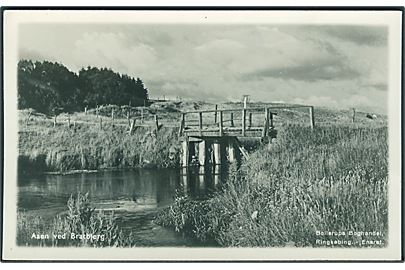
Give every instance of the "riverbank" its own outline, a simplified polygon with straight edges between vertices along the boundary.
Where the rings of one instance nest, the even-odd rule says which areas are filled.
[[[193,201],[188,196],[178,197],[173,205],[160,212],[156,220],[158,224],[194,235],[200,239],[213,239],[221,246],[265,247],[272,246],[308,246],[319,247],[319,241],[331,240],[331,236],[318,234],[317,232],[347,232],[341,240],[349,241],[354,246],[359,246],[362,240],[381,240],[383,246],[387,245],[388,216],[387,209],[388,154],[387,127],[379,125],[331,125],[318,127],[314,130],[298,126],[286,126],[281,129],[276,143],[270,146],[265,146],[252,154],[249,160],[244,161],[240,169],[231,168],[227,182],[223,188],[206,201]],[[372,239],[366,236],[349,235],[349,231],[356,232],[379,232],[380,234]],[[344,247],[345,243],[336,245]]]
[[[128,132],[129,126],[121,123],[126,119],[113,123],[105,121],[102,127],[89,121],[82,121],[69,125],[64,122],[54,126],[52,120],[43,115],[35,116],[26,111],[21,111],[19,119],[20,128],[19,133],[19,157],[18,161],[20,173],[59,172],[66,172],[78,170],[93,170],[135,168],[165,168],[178,166],[177,148],[177,128],[161,126],[157,134],[153,128],[145,127],[136,127],[132,134]],[[89,118],[94,118],[92,122],[96,123],[96,116],[85,116]]]

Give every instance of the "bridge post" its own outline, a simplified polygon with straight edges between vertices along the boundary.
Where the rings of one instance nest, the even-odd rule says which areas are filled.
[[[242,136],[245,136],[246,130],[246,109],[243,109],[242,112]]]
[[[230,123],[231,127],[234,127],[234,115],[232,111],[230,114]]]
[[[183,129],[185,124],[185,113],[183,113],[182,112],[181,117],[179,132],[179,137],[181,137],[183,133]]]
[[[203,123],[202,112],[199,112],[199,128],[200,134],[202,137],[202,133]]]
[[[217,115],[218,105],[215,105],[215,125],[217,122]]]
[[[219,136],[222,137],[223,135],[223,111],[219,111]]]

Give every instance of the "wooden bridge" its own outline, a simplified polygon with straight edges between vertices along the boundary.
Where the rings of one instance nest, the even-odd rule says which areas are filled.
[[[298,106],[281,106],[240,109],[206,110],[201,110],[182,112],[179,131],[179,136],[182,142],[181,161],[182,168],[192,165],[204,166],[209,163],[215,165],[219,165],[225,162],[235,162],[242,156],[248,157],[248,153],[244,148],[241,141],[246,140],[253,140],[265,142],[272,138],[276,137],[276,132],[274,122],[274,118],[277,114],[277,110],[291,108],[309,108],[309,114],[310,126],[314,128],[314,115],[312,106]]]

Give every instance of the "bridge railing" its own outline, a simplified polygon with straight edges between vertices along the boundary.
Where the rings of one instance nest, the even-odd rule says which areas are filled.
[[[179,132],[180,136],[186,135],[195,136],[218,136],[220,137],[225,135],[248,136],[255,136],[266,137],[269,130],[274,128],[274,117],[280,109],[305,108],[309,108],[309,116],[311,129],[315,124],[314,122],[313,107],[309,106],[298,105],[296,106],[281,106],[254,108],[209,110],[199,110],[182,112],[181,116]]]

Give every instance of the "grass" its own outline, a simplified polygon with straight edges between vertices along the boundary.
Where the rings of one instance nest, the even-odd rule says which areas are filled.
[[[125,234],[119,229],[113,212],[108,213],[100,211],[96,211],[90,205],[88,194],[79,194],[75,197],[71,196],[67,203],[67,213],[62,215],[57,215],[51,222],[45,221],[41,216],[29,216],[23,212],[19,212],[17,216],[17,244],[25,246],[71,246],[94,247],[131,247],[136,245],[136,241],[131,233]],[[78,236],[83,234],[85,237]]]
[[[357,113],[356,123],[351,123],[351,112],[315,109],[317,128],[312,130],[305,126],[308,121],[306,112],[281,110],[276,119],[281,125],[277,126],[278,136],[276,143],[263,146],[250,155],[250,160],[244,160],[240,168],[231,167],[228,179],[223,188],[204,201],[195,201],[186,196],[179,196],[171,206],[160,212],[156,219],[156,223],[193,235],[202,240],[213,240],[223,246],[318,246],[315,240],[330,240],[328,236],[317,236],[316,231],[357,232],[379,231],[383,235],[372,238],[387,244],[388,217],[387,208],[388,149],[386,119],[379,115],[376,121],[367,119],[364,113]],[[177,146],[177,127],[164,126],[159,131],[159,136],[155,136],[148,128],[140,127],[130,136],[126,131],[126,119],[117,119],[113,126],[108,117],[108,107],[103,118],[104,127],[100,128],[94,115],[77,114],[73,116],[76,122],[76,128],[70,128],[65,125],[66,116],[59,116],[64,121],[54,128],[52,120],[40,114],[28,117],[28,113],[23,111],[20,116],[20,154],[19,167],[28,170],[66,171],[80,169],[126,168],[141,167],[176,167],[179,159],[173,151]],[[201,103],[178,107],[176,102],[175,110],[201,109],[211,105]],[[343,238],[356,244],[369,237],[352,235]],[[37,226],[37,232],[44,223],[34,220],[21,231],[31,231],[26,227]],[[148,115],[160,112],[159,106],[148,109]],[[102,220],[108,217],[97,217]]]
[[[75,127],[69,127],[64,123],[60,123],[57,127],[53,127],[53,121],[44,115],[30,116],[24,110],[20,115],[20,130],[19,135],[20,149],[19,164],[20,172],[47,171],[64,172],[74,170],[91,170],[111,168],[125,168],[148,167],[159,168],[176,167],[179,159],[175,150],[177,146],[177,129],[170,127],[160,127],[157,137],[154,129],[146,127],[137,127],[131,136],[128,132],[128,126],[121,123],[126,123],[125,119],[116,120],[114,127],[110,121],[104,118],[104,125],[101,129],[98,124],[94,124],[96,117],[83,114],[82,118],[76,116],[78,122]],[[82,120],[86,118],[92,118],[93,122]]]
[[[187,197],[178,197],[173,205],[161,212],[155,221],[159,224],[192,234],[201,239],[213,239],[222,246],[242,246],[246,247],[265,246],[318,246],[316,240],[330,240],[331,236],[317,236],[316,231],[355,232],[364,232],[377,231],[383,234],[372,238],[364,236],[344,236],[343,240],[350,241],[357,247],[362,240],[382,240],[383,246],[387,245],[388,216],[387,209],[387,159],[388,155],[387,128],[383,126],[339,125],[318,127],[314,130],[300,126],[289,125],[280,130],[277,142],[269,146],[264,147],[252,154],[250,159],[244,162],[240,169],[231,168],[228,180],[223,189],[205,201],[194,201]]]

